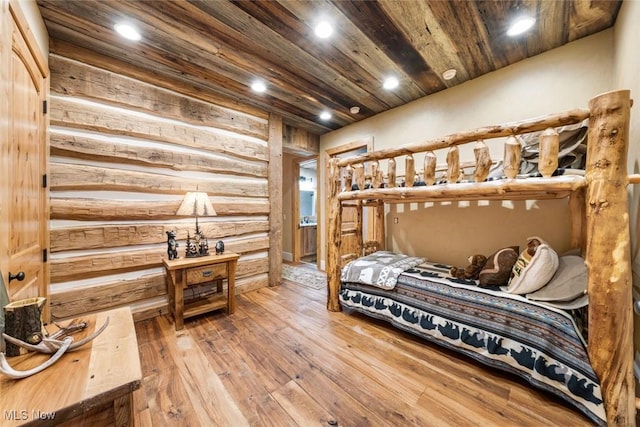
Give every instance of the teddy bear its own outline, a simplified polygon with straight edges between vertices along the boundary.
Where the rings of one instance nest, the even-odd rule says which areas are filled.
[[[527,253],[529,257],[533,257],[533,256],[537,250],[538,247],[542,244],[541,240],[537,237],[530,237],[528,241],[527,248]]]
[[[473,255],[469,258],[469,265],[463,268],[459,267],[451,267],[450,271],[450,275],[457,278],[464,279],[469,279],[476,280],[479,278],[479,274],[487,262],[487,258],[483,255],[477,254]]]

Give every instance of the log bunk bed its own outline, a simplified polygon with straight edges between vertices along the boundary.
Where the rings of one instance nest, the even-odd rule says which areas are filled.
[[[627,155],[631,101],[629,90],[607,92],[591,99],[587,109],[578,109],[519,122],[475,129],[420,143],[379,150],[347,158],[331,158],[328,162],[328,240],[327,245],[328,311],[340,311],[343,305],[374,317],[384,318],[396,326],[468,355],[488,365],[516,373],[534,385],[550,391],[564,399],[600,425],[635,425],[635,399],[633,367],[633,321],[629,223],[627,185],[640,182],[640,176],[627,174]],[[356,206],[356,252],[358,257],[385,250],[384,210],[387,203],[494,200],[536,200],[568,198],[571,217],[571,246],[580,250],[587,271],[588,319],[588,345],[582,343],[576,353],[582,352],[587,366],[575,365],[574,353],[564,366],[553,350],[547,351],[536,342],[528,350],[531,361],[540,362],[552,371],[542,375],[521,372],[518,363],[505,364],[505,360],[517,350],[494,329],[464,323],[464,319],[447,317],[448,311],[435,307],[435,312],[429,312],[428,304],[411,305],[410,299],[379,289],[368,291],[364,285],[349,288],[341,279],[344,265],[350,259],[341,252],[343,206]],[[541,177],[517,178],[521,158],[516,136],[544,131],[541,138],[557,138],[556,128],[582,122],[588,119],[586,165],[584,174],[551,176],[557,165],[557,151],[546,152],[541,147],[539,161]],[[448,149],[446,177],[460,177],[458,145],[474,142],[475,163],[474,182],[436,182],[434,150]],[[491,162],[484,140],[506,137],[503,165],[505,178],[486,181]],[[363,206],[372,207],[378,219],[375,232],[376,242],[363,242]],[[500,294],[497,304],[483,291],[473,301],[487,299],[495,310],[500,305],[525,305],[526,297]],[[556,319],[549,329],[551,336],[566,328],[567,324],[577,324],[558,315],[563,310],[551,309],[541,317]],[[414,186],[415,153],[425,153],[423,183]],[[405,184],[396,187],[396,161],[405,161]],[[464,333],[467,327],[467,340],[456,334],[446,341],[444,324]],[[474,352],[474,340],[489,342],[493,338],[493,348]],[[559,392],[557,385],[549,386],[553,381],[570,390]],[[386,162],[387,174],[382,173],[380,160]],[[438,285],[420,285],[436,289],[449,287]],[[546,310],[543,303],[531,312]],[[480,309],[469,316],[477,321]],[[461,285],[462,293],[475,292],[468,289]],[[486,353],[493,353],[493,359],[485,359]],[[409,279],[422,271],[418,267]],[[502,344],[504,352],[494,350]],[[431,302],[441,296],[431,296]]]

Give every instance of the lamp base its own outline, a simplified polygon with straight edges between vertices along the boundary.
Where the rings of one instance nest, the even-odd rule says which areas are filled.
[[[188,234],[187,243],[186,241],[185,257],[189,258],[205,256],[209,255],[208,248],[208,242],[202,231],[201,232],[197,226],[196,231],[193,238]]]

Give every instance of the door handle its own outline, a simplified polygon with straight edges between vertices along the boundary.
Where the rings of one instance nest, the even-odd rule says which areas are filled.
[[[22,271],[21,271],[16,274],[15,275],[10,272],[9,273],[9,282],[10,282],[15,279],[16,279],[19,281],[23,281],[25,278],[25,273]]]

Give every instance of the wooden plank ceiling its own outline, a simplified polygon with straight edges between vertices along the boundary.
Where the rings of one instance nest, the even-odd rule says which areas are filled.
[[[282,0],[277,1],[169,0],[138,1],[106,0],[37,0],[51,39],[51,51],[202,99],[261,116],[267,111],[283,115],[285,123],[319,134],[344,126],[466,81],[610,27],[614,24],[622,0],[484,0],[478,1],[460,0],[304,1]],[[513,38],[505,34],[512,17],[524,13],[537,17],[536,27],[527,34]],[[129,21],[143,34],[139,42],[126,41],[115,33],[112,26],[121,21]],[[317,39],[313,27],[323,17],[334,23],[335,31],[329,39]],[[382,88],[383,78],[396,75],[401,85],[390,91]],[[250,86],[258,77],[267,83],[267,91],[261,94],[253,93]],[[441,73],[454,67],[458,72],[452,80],[445,80]],[[318,115],[327,109],[334,116],[323,122]],[[349,111],[354,105],[361,109],[356,115]]]

